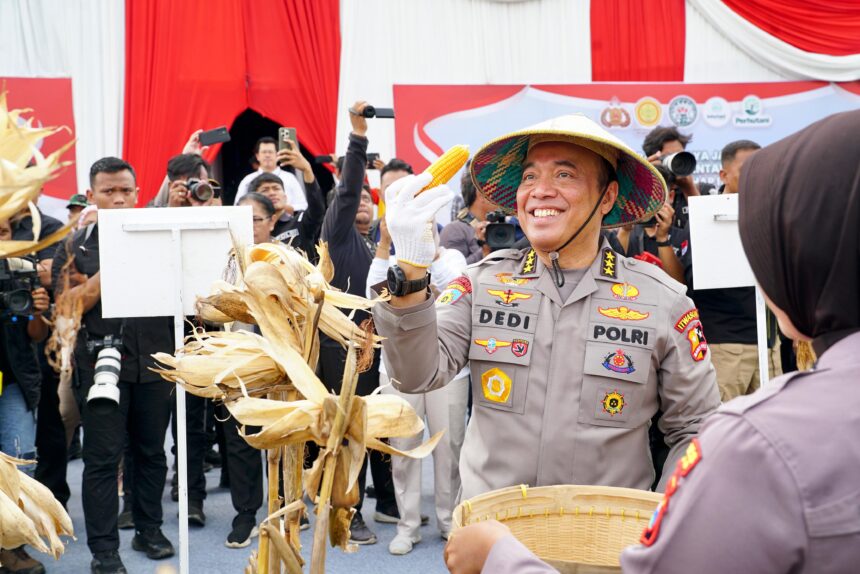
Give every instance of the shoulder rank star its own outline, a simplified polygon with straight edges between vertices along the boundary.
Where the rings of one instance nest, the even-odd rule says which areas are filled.
[[[512,289],[504,290],[487,289],[487,293],[500,299],[496,303],[505,307],[515,307],[519,305],[515,301],[531,299],[532,295],[513,291]]]
[[[498,348],[502,348],[507,347],[513,344],[510,342],[497,340],[494,338],[487,339],[477,339],[473,341],[478,345],[484,347],[488,354],[493,354]]]
[[[601,270],[600,272],[601,276],[612,278],[617,278],[617,272],[616,265],[617,255],[609,248],[604,248],[602,255]]]

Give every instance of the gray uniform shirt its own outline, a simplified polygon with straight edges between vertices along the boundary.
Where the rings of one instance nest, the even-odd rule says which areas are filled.
[[[856,439],[860,434],[860,333],[853,333],[826,350],[812,372],[786,374],[753,395],[738,398],[724,405],[704,426],[699,440],[701,458],[677,484],[650,544],[628,547],[620,557],[625,574],[662,573],[712,574],[741,571],[746,574],[813,573],[816,574],[860,572],[860,444]],[[509,536],[495,544],[482,571],[496,574],[519,573],[543,573],[556,572]]]
[[[461,456],[462,499],[512,485],[592,484],[649,489],[655,477],[647,438],[650,421],[659,408],[663,413],[659,425],[671,450],[666,468],[671,469],[704,419],[720,405],[715,376],[692,302],[685,295],[685,288],[653,265],[624,258],[604,247],[573,292],[563,301],[550,273],[532,251],[506,250],[469,267],[465,276],[452,283],[438,299],[400,310],[385,303],[374,307],[375,324],[384,341],[386,368],[402,392],[424,392],[447,384],[466,363],[470,364],[474,405]]]

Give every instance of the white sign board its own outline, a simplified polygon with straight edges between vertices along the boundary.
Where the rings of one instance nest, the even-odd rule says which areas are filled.
[[[705,289],[755,286],[755,280],[742,247],[738,226],[738,194],[724,194],[722,195],[696,196],[688,197],[690,238],[692,253],[693,275],[693,286],[695,290]]]
[[[181,231],[181,248],[182,306],[184,315],[195,315],[196,297],[209,295],[212,283],[222,277],[232,245],[231,232],[244,244],[253,244],[252,208],[246,205],[237,207],[195,207],[100,210],[98,216],[102,301],[102,315],[106,318],[174,316],[176,308],[175,267],[178,259],[173,252],[173,228]]]

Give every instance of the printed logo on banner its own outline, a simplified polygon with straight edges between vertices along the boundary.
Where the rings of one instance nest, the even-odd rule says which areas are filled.
[[[721,127],[727,125],[731,118],[731,110],[729,102],[725,99],[721,97],[712,97],[706,101],[703,107],[702,114],[703,120],[709,125],[713,127]]]
[[[613,97],[610,102],[608,107],[603,110],[600,116],[600,120],[603,125],[608,128],[627,128],[630,124],[630,114],[622,107],[618,97]]]
[[[635,116],[638,124],[643,127],[648,128],[658,125],[662,117],[662,106],[658,101],[650,97],[644,97],[637,102],[634,109]]]
[[[762,103],[760,98],[754,95],[748,95],[742,100],[741,107],[742,113],[733,117],[733,123],[735,127],[766,127],[772,125],[772,116],[762,114]]]
[[[680,95],[672,99],[668,106],[668,111],[669,117],[673,124],[679,127],[688,127],[695,123],[698,116],[698,109],[694,100],[688,96]]]

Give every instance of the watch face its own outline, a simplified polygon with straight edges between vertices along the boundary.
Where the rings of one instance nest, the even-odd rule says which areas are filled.
[[[388,291],[393,295],[403,295],[399,292],[403,289],[405,280],[405,275],[401,269],[396,265],[389,268],[387,275]]]

